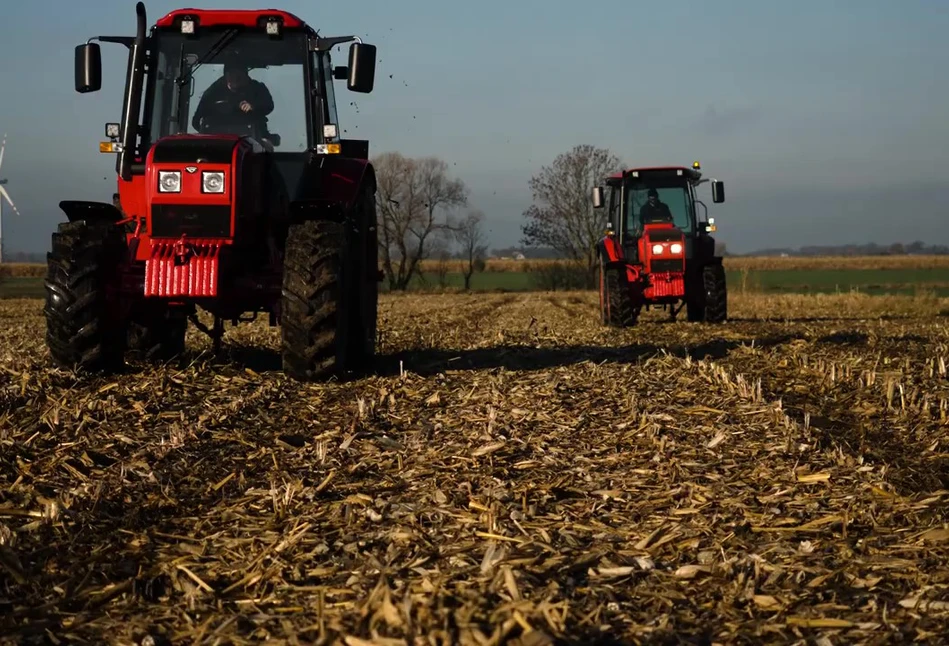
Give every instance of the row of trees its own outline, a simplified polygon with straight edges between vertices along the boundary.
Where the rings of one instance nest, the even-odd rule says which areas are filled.
[[[468,206],[469,190],[462,180],[449,177],[447,162],[434,157],[410,158],[395,152],[387,152],[373,159],[377,181],[377,206],[379,217],[379,240],[381,261],[391,290],[405,290],[415,274],[420,275],[420,263],[433,256],[446,254],[452,246],[457,247],[459,256],[465,260],[463,273],[466,289],[470,287],[471,277],[488,253],[484,232],[484,213],[478,210],[470,210],[461,218],[456,217],[455,210]]]
[[[420,268],[422,260],[451,255],[463,258],[465,287],[469,288],[472,275],[483,263],[487,254],[483,212],[472,209],[460,218],[455,213],[468,206],[469,191],[463,180],[450,177],[447,163],[435,157],[409,158],[395,152],[387,152],[373,159],[377,180],[377,205],[380,222],[379,239],[381,261],[391,290],[406,290],[414,275],[421,275]],[[602,235],[602,218],[594,211],[590,195],[592,186],[622,167],[621,160],[608,150],[588,145],[579,145],[555,158],[551,166],[544,166],[529,182],[534,202],[523,214],[527,221],[522,228],[524,246],[553,250],[559,257],[575,261],[590,286],[594,284],[597,269],[595,244]]]

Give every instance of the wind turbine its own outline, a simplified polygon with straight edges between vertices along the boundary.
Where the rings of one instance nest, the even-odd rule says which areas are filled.
[[[4,186],[8,180],[6,179],[0,179],[0,263],[3,263],[3,249],[2,226],[2,211],[3,199],[6,199],[10,206],[17,215],[20,215],[18,210]],[[2,167],[3,158],[6,142],[7,135],[4,134],[2,142],[0,145],[0,167]]]

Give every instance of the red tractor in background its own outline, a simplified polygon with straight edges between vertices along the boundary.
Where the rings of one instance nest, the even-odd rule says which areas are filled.
[[[345,80],[349,90],[368,94],[373,88],[377,49],[353,36],[323,37],[294,14],[276,10],[175,10],[161,18],[148,32],[144,4],[138,1],[136,35],[94,38],[76,48],[75,80],[78,93],[98,92],[102,79],[100,46],[93,40],[122,44],[129,49],[121,122],[107,124],[100,152],[117,154],[118,191],[111,202],[62,201],[59,205],[69,219],[53,233],[46,280],[47,345],[56,365],[90,371],[112,371],[123,366],[127,351],[148,359],[167,360],[183,352],[188,320],[212,338],[218,351],[226,319],[238,324],[244,314],[269,313],[271,326],[281,326],[283,370],[296,379],[319,379],[368,366],[375,353],[378,287],[379,283],[374,170],[368,159],[368,142],[340,138],[333,80]],[[348,66],[333,67],[330,49],[350,41]],[[197,320],[198,307],[214,316],[211,328]]]
[[[722,258],[716,252],[714,239],[708,234],[716,229],[712,218],[699,219],[696,206],[701,205],[707,217],[707,208],[696,196],[696,187],[708,181],[702,178],[699,162],[695,162],[692,168],[674,167],[633,168],[606,178],[605,186],[595,186],[593,192],[593,208],[608,208],[608,230],[597,246],[600,268],[600,307],[602,324],[626,328],[635,325],[642,310],[656,306],[668,311],[673,322],[684,306],[689,321],[717,323],[727,320],[727,290]],[[724,187],[721,181],[711,179],[712,199],[716,204],[724,201]]]

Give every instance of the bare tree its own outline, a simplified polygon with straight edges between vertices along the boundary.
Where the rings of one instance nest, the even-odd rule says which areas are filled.
[[[483,229],[484,213],[479,210],[472,210],[457,225],[453,231],[455,241],[459,247],[460,254],[465,263],[463,268],[464,286],[466,290],[470,289],[471,279],[476,270],[484,265],[484,261],[487,251]]]
[[[427,258],[433,238],[450,233],[451,225],[448,216],[453,209],[467,204],[467,188],[461,180],[448,177],[448,163],[435,157],[409,158],[394,151],[377,156],[373,161],[376,173],[378,197],[377,203],[380,219],[379,242],[383,268],[391,289],[406,290],[413,274],[418,271],[420,261]]]
[[[605,176],[617,171],[622,167],[621,160],[607,149],[600,149],[590,145],[578,145],[568,152],[558,155],[551,166],[545,166],[528,182],[535,202],[523,213],[528,222],[522,226],[523,237],[522,243],[529,246],[544,246],[554,248],[568,258],[582,265],[592,282],[596,275],[596,262],[595,245],[603,233],[602,217],[593,208],[591,195],[593,186],[601,183]]]

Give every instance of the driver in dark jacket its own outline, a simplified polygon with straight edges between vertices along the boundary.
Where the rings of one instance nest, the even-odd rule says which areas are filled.
[[[224,122],[256,124],[266,133],[266,116],[274,110],[274,103],[271,95],[265,84],[250,77],[246,67],[233,63],[229,63],[225,65],[223,76],[209,86],[202,97],[192,119],[193,128],[200,132],[203,121],[207,121],[211,115],[220,115]]]
[[[673,217],[668,206],[658,199],[658,193],[655,188],[650,188],[647,193],[648,201],[640,210],[640,216],[643,224],[666,222],[673,223]]]

